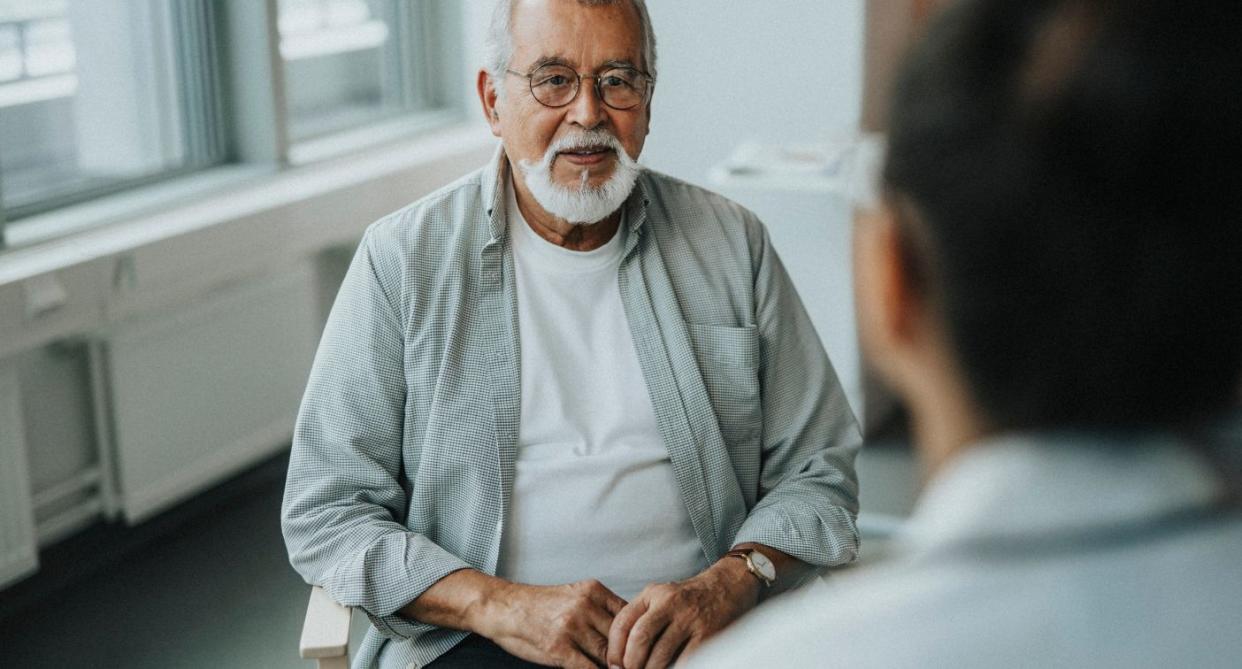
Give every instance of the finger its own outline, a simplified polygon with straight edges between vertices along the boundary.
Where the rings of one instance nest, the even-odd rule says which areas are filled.
[[[622,666],[626,647],[631,628],[647,611],[648,605],[646,600],[639,598],[623,608],[614,618],[608,635],[609,641],[607,658],[609,666]]]
[[[652,648],[649,658],[646,663],[646,669],[665,669],[672,665],[689,638],[689,634],[675,624],[669,624],[664,630]]]
[[[676,667],[682,666],[696,653],[703,643],[703,639],[690,637],[684,646],[677,660]]]
[[[597,591],[595,599],[610,615],[615,616],[623,609],[627,606],[627,602],[606,587],[602,587]]]
[[[589,628],[603,637],[607,641],[615,618],[614,614],[602,608],[596,607],[591,607],[585,613],[585,621]]]
[[[598,665],[581,652],[576,649],[560,662],[559,666],[569,669],[598,669]]]
[[[667,626],[669,622],[667,615],[663,611],[655,610],[650,610],[633,625],[626,643],[623,657],[624,661],[623,666],[627,668],[637,668],[644,667],[652,649]]]
[[[607,665],[608,640],[607,637],[592,630],[588,630],[579,638],[575,639],[575,644],[582,653],[592,660],[595,667]]]

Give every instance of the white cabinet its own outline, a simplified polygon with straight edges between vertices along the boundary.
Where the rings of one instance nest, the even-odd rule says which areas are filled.
[[[104,339],[103,345],[112,428],[113,465],[119,506],[128,521],[136,523],[287,447],[320,330],[313,268],[309,265],[200,300],[177,310],[118,324]]]
[[[122,294],[111,311],[125,316],[92,332],[23,350],[26,338],[5,336],[0,343],[0,589],[37,571],[39,547],[54,543],[102,517],[138,523],[287,448],[322,325],[321,282],[315,260],[308,259],[223,279],[191,274],[182,285],[139,285],[146,291]],[[27,319],[27,328],[54,329],[73,307],[80,293],[98,294],[75,284],[65,291],[66,307]],[[0,334],[24,334],[12,322]],[[80,402],[64,392],[70,385],[83,396]],[[80,367],[90,373],[69,374]]]
[[[37,569],[37,542],[34,521],[19,388],[15,371],[0,366],[0,588],[23,577]]]

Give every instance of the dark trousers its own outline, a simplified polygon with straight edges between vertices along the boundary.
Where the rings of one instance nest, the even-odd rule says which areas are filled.
[[[542,666],[512,656],[488,639],[475,635],[471,635],[455,647],[428,665],[427,669],[537,669]]]

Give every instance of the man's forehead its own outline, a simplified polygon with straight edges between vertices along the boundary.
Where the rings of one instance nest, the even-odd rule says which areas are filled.
[[[511,36],[515,64],[562,64],[577,68],[597,68],[613,63],[636,67],[642,59],[642,34],[641,19],[632,3],[623,1],[606,4],[590,4],[572,0],[528,0],[515,3],[511,24]]]

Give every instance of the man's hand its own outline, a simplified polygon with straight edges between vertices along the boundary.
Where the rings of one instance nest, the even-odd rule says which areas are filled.
[[[679,656],[690,651],[758,604],[761,583],[747,571],[745,561],[734,558],[724,558],[700,574],[687,580],[675,583],[651,585],[615,616],[608,637],[607,666],[628,669],[659,669],[670,666]]]
[[[534,663],[573,669],[592,669],[605,664],[609,631],[615,615],[627,605],[625,601],[594,580],[559,586],[534,586],[514,583],[470,569],[461,569],[443,578],[400,611],[403,616],[436,626],[475,633],[492,641],[511,654]]]
[[[608,635],[615,616],[627,603],[596,580],[557,586],[534,586],[509,583],[492,594],[471,625],[475,632],[491,640],[512,655],[538,664],[575,669],[592,669],[605,664],[608,647]]]

